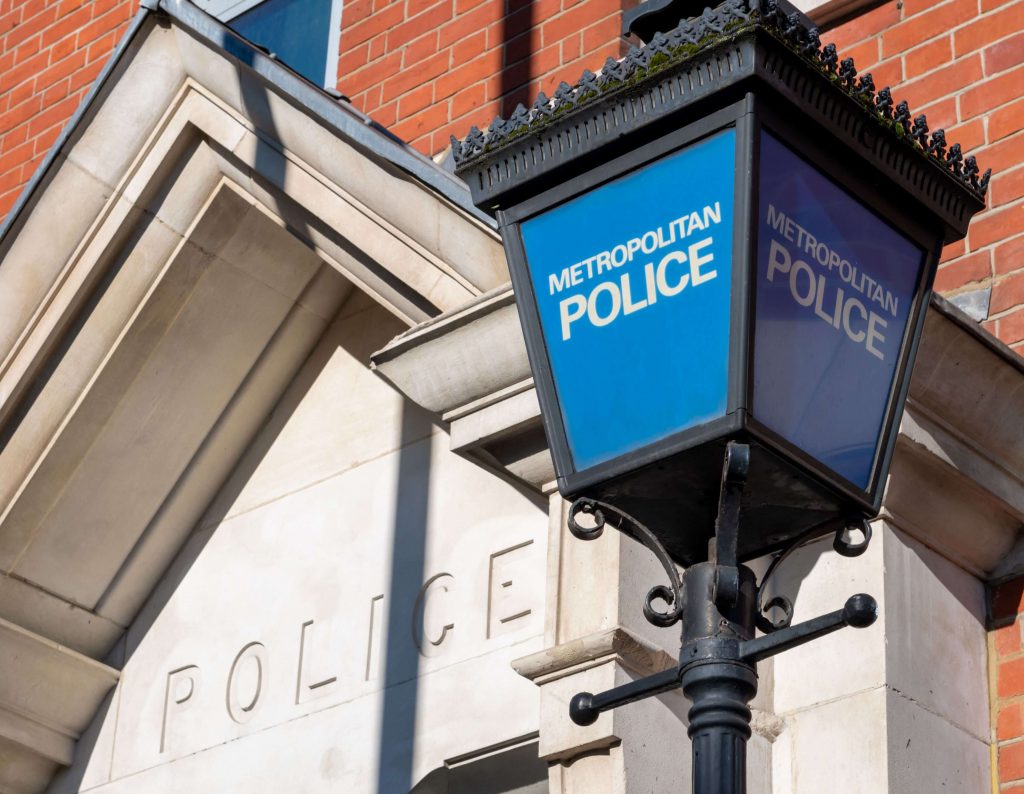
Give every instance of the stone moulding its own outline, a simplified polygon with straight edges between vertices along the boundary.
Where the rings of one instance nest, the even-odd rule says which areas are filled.
[[[533,180],[619,139],[622,135],[653,127],[715,92],[754,80],[804,108],[804,112],[862,155],[898,185],[923,198],[928,207],[955,228],[964,230],[973,210],[981,209],[991,172],[981,175],[974,156],[965,157],[959,144],[947,144],[943,129],[930,132],[924,114],[912,118],[907,102],[894,102],[889,88],[876,89],[870,72],[859,75],[851,58],[840,59],[833,43],[822,47],[817,29],[804,25],[802,14],[784,12],[775,0],[727,0],[722,4],[680,24],[667,34],[657,34],[641,48],[632,48],[622,62],[609,58],[598,76],[587,70],[574,86],[562,82],[550,99],[541,93],[529,111],[520,104],[508,119],[496,118],[485,132],[473,127],[464,140],[451,139],[457,173],[467,181],[477,204],[492,211],[508,204],[508,196]]]
[[[520,675],[533,681],[539,685],[576,673],[583,669],[614,660],[644,676],[676,667],[677,660],[663,650],[652,645],[621,626],[616,627],[585,636],[512,661],[512,667]]]

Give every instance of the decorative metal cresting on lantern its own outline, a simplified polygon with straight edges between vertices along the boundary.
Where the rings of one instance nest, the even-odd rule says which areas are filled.
[[[453,144],[457,172],[469,183],[475,203],[499,221],[560,492],[573,500],[569,525],[576,537],[591,540],[609,524],[647,546],[660,559],[670,583],[651,589],[643,612],[657,626],[683,625],[679,668],[600,694],[579,694],[570,715],[583,725],[610,708],[680,686],[690,699],[695,792],[743,792],[745,750],[757,661],[847,625],[861,628],[874,622],[877,605],[869,595],[855,595],[837,612],[791,627],[792,605],[780,595],[762,604],[766,581],[795,547],[832,532],[841,555],[864,552],[881,498],[941,247],[964,236],[971,217],[982,208],[990,174],[937,131],[827,44],[807,18],[783,0],[731,0],[686,19],[687,0],[649,0],[626,14],[625,27],[647,43],[568,84]],[[760,587],[743,561],[776,553]]]

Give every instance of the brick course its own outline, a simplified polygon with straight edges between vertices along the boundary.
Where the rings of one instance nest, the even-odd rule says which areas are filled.
[[[0,218],[5,216],[73,113],[78,107],[124,32],[133,13],[138,9],[137,0],[0,0]]]
[[[485,126],[498,114],[508,114],[518,102],[529,104],[540,90],[550,94],[561,80],[575,81],[585,68],[597,69],[607,56],[621,57],[628,45],[619,35],[624,0],[443,0],[434,4],[420,0],[358,0],[345,6],[339,61],[339,89],[351,98],[353,104],[428,155],[439,154],[449,145],[449,134],[464,135],[472,125]]]
[[[966,244],[951,246],[944,251],[935,289],[952,296],[981,289],[990,289],[992,298],[985,327],[1020,353],[1024,350],[1024,247],[1024,0],[905,0],[902,4],[893,0],[823,34],[823,41],[834,41],[841,53],[854,55],[859,72],[871,72],[877,86],[892,85],[894,97],[910,102],[912,112],[926,112],[931,128],[945,127],[948,140],[961,142],[966,153],[975,154],[982,168],[993,168],[987,210],[974,219]]]
[[[990,659],[993,670],[992,680],[996,689],[993,698],[993,736],[998,752],[997,772],[1001,792],[1024,791],[1024,643],[1022,637],[1024,602],[1024,576],[995,587],[991,596],[990,612],[994,628],[991,632]]]

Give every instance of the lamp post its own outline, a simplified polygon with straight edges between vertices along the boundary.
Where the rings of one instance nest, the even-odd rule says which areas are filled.
[[[596,695],[582,692],[571,701],[570,717],[587,725],[602,711],[680,686],[691,702],[694,792],[744,792],[745,750],[758,661],[837,629],[871,625],[878,607],[869,595],[854,595],[836,612],[793,626],[791,604],[782,596],[761,604],[766,580],[795,547],[831,532],[837,552],[856,557],[870,541],[869,519],[877,515],[941,246],[963,237],[973,214],[982,209],[989,175],[919,116],[826,45],[808,19],[783,0],[729,0],[689,18],[681,0],[649,0],[627,14],[625,24],[645,45],[570,84],[453,144],[457,172],[469,183],[475,203],[498,219],[560,491],[573,501],[568,525],[577,538],[594,539],[610,524],[655,552],[670,582],[649,591],[643,612],[657,626],[683,622],[679,668]],[[759,584],[744,561],[770,553],[778,554]]]

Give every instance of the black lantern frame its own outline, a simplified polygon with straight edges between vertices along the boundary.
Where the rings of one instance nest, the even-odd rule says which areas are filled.
[[[866,549],[872,532],[866,518],[878,513],[941,245],[965,236],[971,216],[982,208],[990,171],[979,178],[977,164],[939,130],[929,134],[925,116],[913,118],[905,101],[894,106],[888,87],[877,91],[870,75],[857,75],[852,59],[839,60],[834,45],[823,46],[810,21],[783,0],[729,0],[650,39],[620,62],[609,58],[599,76],[587,71],[574,87],[563,82],[550,100],[542,94],[534,105],[452,144],[458,172],[469,182],[476,205],[497,214],[560,491],[575,499],[568,516],[568,529],[581,540],[595,540],[608,524],[648,547],[661,563],[669,584],[652,587],[643,606],[646,619],[656,626],[682,625],[679,666],[597,694],[581,692],[570,701],[569,717],[580,726],[593,723],[602,712],[680,687],[692,703],[687,734],[691,737],[695,794],[738,794],[745,791],[745,744],[751,733],[748,703],[757,690],[757,662],[844,627],[867,628],[877,619],[877,603],[867,594],[852,595],[841,610],[792,626],[793,605],[781,594],[762,602],[767,580],[793,550],[812,538],[834,531],[836,552],[855,557]],[[525,222],[731,127],[735,130],[732,257],[725,415],[583,470],[575,470],[521,231]],[[761,422],[753,378],[757,337],[761,153],[769,134],[916,248],[920,256],[912,297],[866,485],[861,488]],[[626,14],[626,28],[645,36],[671,19],[688,0],[649,0]],[[783,547],[759,582],[742,561]],[[615,373],[591,360],[594,384],[614,387]],[[854,526],[863,532],[863,543],[850,542]]]
[[[551,101],[542,95],[532,112],[519,108],[507,122],[497,120],[486,135],[478,131],[456,146],[458,169],[472,189],[476,204],[496,214],[502,234],[560,491],[568,498],[587,497],[612,503],[652,527],[673,558],[684,565],[705,559],[718,502],[718,469],[728,441],[750,444],[750,473],[741,513],[744,529],[738,545],[741,560],[779,548],[837,516],[874,516],[878,512],[941,245],[964,236],[970,217],[982,207],[987,175],[979,181],[972,157],[964,160],[957,145],[946,150],[942,130],[929,137],[923,116],[910,123],[905,102],[893,108],[887,88],[876,94],[869,74],[858,79],[851,60],[837,65],[834,48],[821,48],[805,17],[784,6],[732,0],[698,18],[683,21],[675,31],[683,46],[660,34],[622,62],[607,62],[600,78],[588,72],[574,88],[564,83]],[[574,468],[520,232],[522,222],[728,128],[735,128],[734,226],[727,402],[725,415],[581,471]],[[867,487],[860,488],[760,422],[753,387],[760,150],[765,130],[922,250],[922,259]],[[596,383],[602,380],[601,362],[594,362]]]

